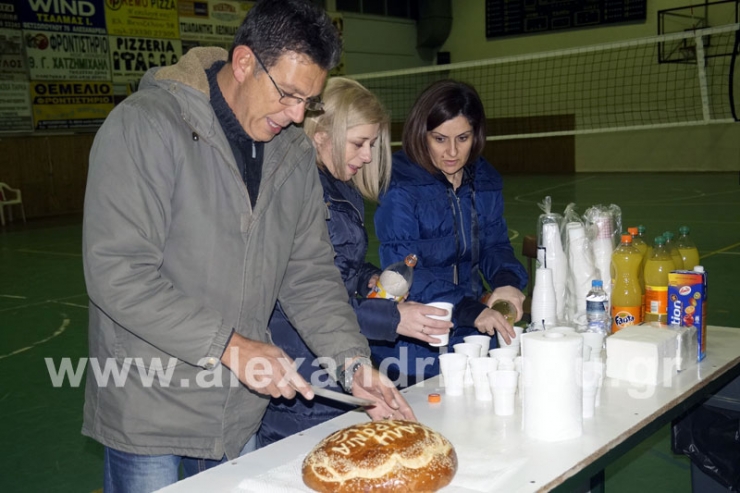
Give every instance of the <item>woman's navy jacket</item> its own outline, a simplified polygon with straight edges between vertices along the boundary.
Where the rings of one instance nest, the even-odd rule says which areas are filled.
[[[481,275],[492,289],[508,285],[523,289],[528,281],[526,270],[516,258],[508,236],[508,229],[503,214],[502,178],[482,156],[465,167],[461,186],[456,191],[441,173],[433,175],[409,159],[402,150],[393,155],[393,170],[391,184],[382,197],[374,218],[377,237],[380,241],[380,259],[383,267],[402,260],[411,252],[419,257],[408,299],[416,302],[448,301],[454,304],[453,320],[456,324],[450,339],[450,349],[465,336],[479,333],[472,324],[485,306],[478,301],[483,293]],[[379,362],[389,357],[404,359],[403,353],[407,351],[407,363],[400,373],[410,377],[409,384],[421,379],[416,370],[417,359],[433,358],[434,365],[425,369],[424,378],[438,374],[438,349],[416,340],[400,337],[395,341],[371,346],[374,361]],[[473,204],[477,213],[472,216]]]
[[[319,173],[324,191],[324,197],[328,213],[327,222],[329,235],[335,251],[335,265],[339,268],[349,296],[349,301],[356,313],[362,333],[370,340],[371,345],[376,341],[393,341],[397,338],[396,329],[401,317],[394,301],[364,298],[368,293],[367,283],[372,275],[381,273],[378,268],[364,261],[368,246],[368,237],[364,225],[364,203],[360,194],[351,186],[336,179],[323,169]],[[353,408],[326,401],[318,397],[309,402],[298,395],[294,400],[272,399],[258,433],[261,445],[265,445],[289,435],[299,432],[339,415]],[[308,383],[316,383],[336,391],[342,392],[341,388],[331,380],[318,364],[314,365],[316,355],[307,347],[278,304],[273,313],[269,325],[273,342],[299,363],[299,358],[305,358],[297,370]]]

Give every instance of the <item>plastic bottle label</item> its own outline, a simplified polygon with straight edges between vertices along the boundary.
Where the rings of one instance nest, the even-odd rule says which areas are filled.
[[[650,286],[646,285],[645,302],[645,313],[652,315],[663,315],[667,316],[668,296],[668,286]]]
[[[387,292],[379,280],[378,279],[375,286],[372,290],[367,297],[370,298],[382,298],[394,300],[398,302],[404,301],[405,293],[400,296],[395,296],[392,294]]]
[[[628,307],[612,306],[612,332],[614,333],[628,326],[636,325],[642,322],[641,315],[642,308],[639,306]]]

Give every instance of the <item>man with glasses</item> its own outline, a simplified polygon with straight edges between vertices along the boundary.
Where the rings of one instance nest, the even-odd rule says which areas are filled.
[[[117,106],[100,129],[91,150],[83,230],[84,267],[89,297],[89,359],[122,378],[104,379],[100,372],[88,371],[83,433],[105,445],[105,492],[149,492],[177,481],[181,465],[186,476],[249,451],[270,396],[293,398],[297,391],[310,400],[314,394],[282,350],[272,344],[266,326],[277,299],[312,350],[325,358],[326,367],[347,390],[376,404],[366,410],[373,419],[415,417],[400,393],[368,363],[369,347],[362,336],[337,269],[325,224],[326,214],[312,146],[299,127],[306,110],[321,110],[320,94],[328,71],[336,64],[342,47],[327,15],[306,0],[262,0],[247,15],[228,54],[219,48],[193,48],[176,65],[150,70],[142,80],[139,91]]]

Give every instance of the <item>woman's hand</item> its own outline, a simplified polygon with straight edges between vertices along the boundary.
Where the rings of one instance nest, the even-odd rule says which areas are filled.
[[[498,331],[503,337],[507,344],[510,344],[513,337],[516,337],[516,333],[511,324],[509,324],[501,313],[490,308],[485,308],[473,323],[478,331],[484,334],[492,335]]]
[[[448,333],[453,326],[453,322],[431,318],[428,315],[433,315],[443,317],[447,315],[447,310],[410,301],[397,304],[401,319],[396,329],[397,334],[417,339],[429,343],[437,343],[439,340],[430,335],[442,335]]]
[[[367,287],[368,287],[371,292],[375,287],[379,278],[379,274],[374,274],[368,281]]]
[[[505,300],[511,303],[517,309],[517,316],[514,322],[521,320],[523,313],[523,303],[526,297],[520,290],[512,286],[502,286],[494,290],[489,297],[486,304],[489,308],[492,307],[495,302],[499,300]]]

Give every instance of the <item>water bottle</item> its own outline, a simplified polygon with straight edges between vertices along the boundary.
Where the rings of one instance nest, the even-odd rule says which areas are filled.
[[[608,297],[603,288],[603,281],[598,279],[592,281],[592,286],[587,295],[586,301],[587,319],[588,326],[587,331],[591,332],[595,332],[603,334],[608,334],[608,329],[610,317],[607,313],[607,303]]]
[[[413,269],[418,260],[416,254],[410,254],[405,257],[404,261],[394,263],[388,266],[381,274],[372,291],[368,294],[368,298],[381,298],[392,299],[396,301],[403,301],[409,290],[413,279]]]

